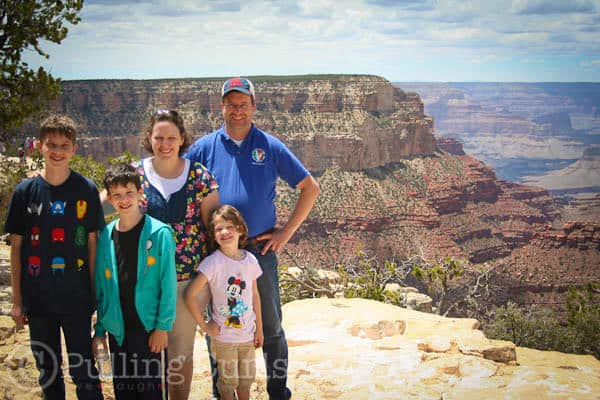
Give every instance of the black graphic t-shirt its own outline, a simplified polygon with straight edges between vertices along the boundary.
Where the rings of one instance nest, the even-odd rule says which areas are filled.
[[[138,267],[138,253],[139,241],[145,218],[141,218],[137,225],[128,231],[119,231],[115,228],[112,232],[112,238],[114,245],[117,264],[119,291],[120,300],[125,329],[126,332],[137,331],[144,331],[145,329],[138,315],[135,304],[135,290],[137,281]]]
[[[22,181],[16,188],[12,198],[4,228],[5,232],[23,236],[21,251],[21,280],[23,303],[26,312],[30,315],[38,315],[48,313],[68,314],[81,312],[92,313],[94,302],[92,296],[87,241],[88,233],[101,229],[104,225],[104,218],[97,189],[92,181],[71,170],[70,176],[63,184],[56,186],[50,184],[40,176]]]

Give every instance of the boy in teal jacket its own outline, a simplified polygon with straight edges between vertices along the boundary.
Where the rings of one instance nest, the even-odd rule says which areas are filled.
[[[176,296],[175,244],[171,227],[141,212],[139,205],[142,195],[140,180],[134,167],[126,164],[118,164],[107,171],[104,181],[108,200],[117,211],[119,219],[110,223],[101,233],[98,242],[96,261],[95,282],[97,306],[97,319],[93,343],[94,353],[107,348],[106,331],[110,349],[115,399],[163,399],[167,392],[166,365],[167,332],[171,330],[175,318]]]

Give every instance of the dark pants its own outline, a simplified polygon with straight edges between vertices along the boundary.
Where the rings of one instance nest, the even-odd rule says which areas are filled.
[[[149,339],[150,333],[142,331],[126,332],[123,344],[119,346],[113,335],[109,334],[109,341],[113,374],[113,385],[116,400],[147,400],[158,400],[167,399],[167,391],[166,350],[156,353],[151,352],[149,346]]]
[[[281,325],[282,319],[281,305],[279,292],[278,263],[276,255],[273,251],[269,251],[263,257],[260,253],[264,244],[248,245],[247,249],[257,258],[263,273],[257,280],[257,284],[261,299],[261,309],[264,337],[263,352],[267,376],[267,390],[270,400],[287,400],[291,398],[291,392],[287,386],[288,352],[287,342]],[[213,395],[219,398],[216,384],[218,376],[214,359],[210,357],[213,382]],[[210,339],[207,335],[208,348],[210,349]]]
[[[77,399],[103,399],[101,385],[91,352],[91,316],[85,314],[69,315],[51,314],[44,316],[29,316],[29,323],[31,347],[36,362],[36,366],[40,373],[38,381],[42,388],[44,400],[65,400],[65,387],[63,373],[61,368],[62,362],[62,352],[60,331],[62,327],[68,354],[69,372],[76,386]]]

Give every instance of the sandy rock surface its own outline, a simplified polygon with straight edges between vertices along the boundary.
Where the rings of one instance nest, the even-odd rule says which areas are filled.
[[[283,306],[284,324],[289,345],[290,362],[288,384],[297,400],[332,399],[445,399],[600,399],[600,361],[593,357],[519,348],[510,342],[489,340],[478,330],[479,324],[477,320],[446,318],[364,299],[329,299],[323,298],[294,301]],[[41,392],[37,385],[37,372],[30,349],[28,329],[15,333],[10,316],[4,315],[0,319],[0,399],[39,399]],[[204,399],[210,396],[210,374],[205,342],[199,334],[195,346],[195,363],[191,399]],[[259,349],[256,353],[257,365],[257,381],[252,390],[252,399],[267,399],[262,354]],[[10,291],[0,286],[0,308],[10,308]],[[103,380],[105,398],[112,399],[111,380]],[[76,399],[73,385],[67,376],[67,399]],[[3,246],[0,250],[0,260],[7,250]],[[7,269],[7,264],[1,263],[0,269]],[[68,376],[67,365],[63,365],[64,371]]]

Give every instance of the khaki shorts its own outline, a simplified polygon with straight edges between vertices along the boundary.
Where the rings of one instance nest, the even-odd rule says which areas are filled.
[[[217,387],[222,395],[227,394],[233,395],[234,391],[240,388],[249,388],[254,381],[256,373],[255,354],[255,349],[253,341],[242,343],[225,343],[211,338],[211,356],[217,361],[218,377]]]
[[[169,371],[176,372],[181,364],[193,360],[193,354],[194,342],[196,334],[197,324],[195,320],[185,305],[183,294],[185,289],[190,282],[189,280],[181,281],[177,283],[177,293],[176,316],[172,331],[168,333],[168,347],[167,351],[169,362]]]

